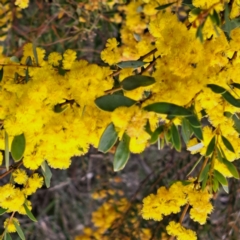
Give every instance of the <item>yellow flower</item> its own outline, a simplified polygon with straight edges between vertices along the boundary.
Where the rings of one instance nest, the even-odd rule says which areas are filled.
[[[14,171],[12,175],[14,180],[17,184],[25,184],[28,178],[26,171],[22,169],[18,169]]]
[[[60,54],[56,52],[52,52],[48,57],[48,62],[54,66],[59,66],[59,62],[63,59],[62,58],[61,54]]]
[[[16,5],[23,9],[28,7],[29,3],[29,0],[16,0],[15,2],[15,6]]]
[[[10,221],[10,218],[9,218],[5,220],[4,223],[4,228],[8,230],[6,231],[10,233],[16,232],[16,228],[13,222],[14,221],[18,226],[19,224],[19,223],[18,219],[14,218],[13,217]]]

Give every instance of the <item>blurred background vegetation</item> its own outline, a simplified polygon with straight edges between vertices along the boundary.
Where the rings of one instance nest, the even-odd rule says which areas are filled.
[[[22,227],[28,240],[39,240],[91,239],[86,233],[97,229],[92,220],[92,213],[108,202],[112,205],[117,217],[113,222],[108,223],[108,208],[100,214],[102,225],[109,226],[107,231],[95,239],[160,239],[167,240],[168,238],[165,234],[165,227],[170,220],[179,220],[179,216],[165,217],[162,222],[147,221],[142,219],[140,214],[142,199],[151,193],[155,193],[160,186],[169,186],[174,180],[184,180],[199,156],[192,156],[186,151],[179,153],[167,146],[163,149],[159,150],[157,146],[152,146],[140,155],[132,155],[125,169],[117,173],[113,172],[112,166],[113,154],[104,155],[92,148],[87,155],[73,158],[71,167],[67,171],[54,170],[50,189],[43,188],[32,197],[33,213],[39,221],[35,224],[25,216],[20,219]],[[0,4],[0,39],[5,55],[10,56],[14,55],[20,57],[25,43],[32,42],[45,49],[47,54],[53,51],[63,52],[67,49],[77,50],[78,59],[84,59],[99,64],[103,64],[100,58],[100,53],[108,38],[115,37],[120,41],[119,32],[123,15],[118,10],[126,1],[122,0],[90,0],[76,1],[70,0],[66,1],[62,0],[42,1],[44,0],[31,1],[28,8],[20,11],[14,4],[14,0],[2,0]],[[213,198],[215,209],[205,226],[193,223],[187,216],[183,224],[196,231],[200,239],[204,240],[209,239],[236,240],[240,239],[240,186],[238,180],[230,179],[229,184],[230,194],[221,191]],[[124,197],[129,200],[126,208],[119,210],[119,205]],[[150,233],[143,235],[144,229],[149,229]],[[18,239],[17,235],[13,235],[13,239]],[[0,217],[1,225],[4,219]],[[85,228],[85,237],[82,236]]]

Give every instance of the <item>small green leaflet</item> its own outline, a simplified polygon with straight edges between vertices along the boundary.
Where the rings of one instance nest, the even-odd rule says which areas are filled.
[[[210,166],[209,162],[205,167],[201,173],[199,177],[199,180],[197,181],[201,182],[206,178],[208,178],[208,174]]]
[[[173,145],[174,146],[176,150],[180,152],[181,150],[181,141],[178,130],[174,123],[172,123],[171,128],[171,137]]]
[[[155,79],[153,77],[141,75],[133,75],[135,76],[130,76],[126,78],[121,82],[122,88],[123,89],[127,91],[130,91],[140,87],[145,87],[151,85],[155,83]]]
[[[13,219],[13,222],[19,236],[22,240],[25,240],[25,237],[23,232],[19,224]]]
[[[117,108],[122,106],[129,107],[135,104],[137,102],[129,98],[122,95],[118,95],[114,94],[112,95],[107,95],[99,97],[100,98],[95,99],[95,104],[102,110],[111,112],[115,110]]]
[[[164,131],[164,126],[162,125],[160,126],[153,132],[151,136],[150,143],[153,144],[157,142],[160,134]]]
[[[196,33],[196,37],[199,38],[199,39],[201,43],[204,41],[202,30],[203,30],[203,24],[201,24],[197,29]]]
[[[215,177],[213,180],[213,184],[212,188],[214,192],[217,192],[219,188],[219,183],[217,179]]]
[[[221,184],[222,185],[228,185],[227,179],[218,171],[216,170],[214,170],[214,176]]]
[[[229,103],[234,106],[238,108],[240,108],[240,100],[235,98],[227,91],[226,92],[222,94],[223,98]]]
[[[186,117],[186,118],[189,122],[192,127],[197,128],[201,128],[201,124],[197,117],[194,115],[190,116]]]
[[[199,128],[192,127],[193,132],[196,137],[201,141],[203,140],[203,137],[202,130],[203,129]]]
[[[26,59],[25,64],[28,66],[32,66],[33,65],[32,60],[30,56],[29,55]]]
[[[189,110],[185,108],[171,103],[163,102],[157,102],[159,103],[154,103],[146,106],[145,108],[144,106],[144,110],[152,112],[156,112],[157,113],[170,115],[175,116],[189,116],[193,115]]]
[[[32,221],[37,222],[37,219],[33,216],[32,212],[28,209],[27,205],[24,203],[24,205],[23,205],[28,217],[29,217]]]
[[[212,20],[213,24],[218,25],[216,26],[220,26],[221,21],[220,20],[219,16],[215,9],[214,8],[213,14],[211,14],[209,15],[211,20]]]
[[[232,152],[235,153],[234,149],[232,145],[227,138],[226,138],[222,135],[221,137],[224,144],[227,149]]]
[[[9,141],[8,134],[5,129],[5,138],[4,136],[5,140],[5,163],[6,169],[8,172],[9,168]]]
[[[15,136],[12,142],[11,147],[11,154],[15,162],[20,161],[23,156],[25,150],[26,142],[24,134],[22,132],[22,134]]]
[[[173,2],[171,3],[166,4],[162,5],[161,5],[155,8],[157,10],[163,10],[167,8],[176,3],[177,2]]]
[[[197,166],[201,161],[203,158],[203,157],[202,155],[194,165],[190,171],[187,175],[188,176],[192,173]]]
[[[233,176],[234,178],[239,179],[239,175],[238,171],[234,165],[234,164],[230,162],[226,159],[223,159],[223,163],[228,169]]]
[[[215,93],[222,94],[226,92],[227,90],[222,87],[219,86],[214,84],[208,84],[207,87],[208,87]]]
[[[231,83],[230,85],[236,88],[240,89],[240,84],[238,83]]]
[[[4,239],[5,240],[12,240],[11,235],[6,231],[5,230]]]
[[[135,69],[141,67],[148,62],[138,61],[122,61],[124,62],[117,63],[117,66],[123,69],[126,68],[133,68]]]
[[[52,177],[52,173],[46,161],[44,161],[41,165],[42,174],[43,174],[45,182],[46,187],[49,188],[50,186],[51,179]]]
[[[7,210],[8,209],[0,208],[0,215],[3,215]]]
[[[125,133],[116,150],[114,157],[113,165],[114,171],[119,171],[123,169],[127,163],[130,155],[129,145],[130,139],[130,137]]]
[[[99,146],[98,145],[98,150],[104,153],[108,152],[114,145],[116,142],[118,138],[118,135],[113,124],[114,123],[110,123],[105,130],[102,135],[100,139]]]
[[[219,148],[219,147],[216,148],[217,152],[217,157],[218,161],[222,163],[223,161],[223,159],[221,151]]]
[[[229,190],[228,185],[222,185],[223,188],[226,193],[229,193]]]
[[[183,139],[186,144],[188,143],[193,132],[188,120],[185,118],[183,118],[182,121],[181,128],[181,132]]]
[[[37,67],[39,65],[38,58],[37,50],[35,40],[32,45],[34,58],[36,62]]]
[[[64,111],[68,108],[68,105],[63,106],[60,104],[58,104],[54,106],[53,111],[56,113],[60,113]]]
[[[215,148],[215,146],[216,140],[215,135],[211,140],[208,146],[207,145],[206,156],[210,156],[213,152]]]

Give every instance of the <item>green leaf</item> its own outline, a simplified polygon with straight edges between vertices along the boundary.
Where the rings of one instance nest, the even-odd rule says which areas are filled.
[[[223,163],[228,169],[233,176],[234,178],[239,179],[239,175],[238,171],[234,165],[234,164],[230,162],[226,159],[223,159]]]
[[[122,88],[123,89],[127,91],[130,91],[140,87],[143,87],[151,85],[155,83],[155,79],[153,77],[141,75],[133,75],[135,76],[130,76],[126,78],[121,82]]]
[[[196,35],[196,37],[199,38],[199,39],[202,43],[204,40],[202,31],[203,29],[203,24],[201,25],[197,28]]]
[[[189,121],[185,118],[182,119],[181,132],[184,142],[187,144],[188,143],[193,132],[191,127],[190,126]]]
[[[118,171],[123,169],[128,161],[130,154],[129,146],[130,138],[126,133],[125,133],[116,150],[114,158],[113,165],[114,171]]]
[[[42,173],[44,177],[45,181],[45,184],[48,189],[50,187],[51,177],[52,179],[52,174],[51,170],[48,165],[46,161],[44,161],[41,165]]]
[[[26,59],[25,64],[28,66],[32,66],[33,65],[32,60],[30,56],[29,55]]]
[[[24,203],[24,205],[23,205],[28,217],[29,217],[32,221],[37,222],[37,219],[33,216],[32,212],[28,209],[27,205]]]
[[[192,130],[195,135],[198,139],[202,141],[203,139],[202,129],[200,128],[198,128],[192,127]]]
[[[223,188],[225,192],[229,194],[229,190],[228,185],[222,185]]]
[[[199,8],[195,8],[191,10],[191,14],[195,15],[199,15],[200,14],[202,10]]]
[[[9,139],[8,134],[5,129],[5,164],[7,172],[9,169]]]
[[[164,131],[164,126],[162,125],[160,126],[152,133],[151,138],[149,142],[151,143],[149,144],[153,144],[157,142],[160,134]]]
[[[189,110],[185,108],[171,103],[163,102],[157,102],[159,103],[154,103],[146,106],[145,108],[144,106],[144,110],[152,112],[156,112],[157,113],[170,115],[175,116],[191,116],[192,114]]]
[[[28,67],[25,71],[25,78],[26,84],[29,80],[29,72]]]
[[[6,231],[4,234],[4,240],[12,240],[11,235]]]
[[[63,106],[60,104],[56,104],[53,109],[54,112],[56,113],[60,113],[65,111],[68,107],[68,105],[67,104]]]
[[[117,133],[113,124],[114,123],[110,123],[105,130],[102,135],[100,139],[99,146],[98,145],[98,150],[104,153],[108,152],[114,145],[116,142],[118,138],[118,133]]]
[[[227,90],[222,87],[219,86],[214,84],[207,84],[207,88],[208,87],[215,93],[222,94],[226,92]]]
[[[195,128],[201,128],[201,124],[197,117],[194,115],[186,117],[188,120],[191,126]]]
[[[223,98],[229,103],[234,106],[238,108],[240,108],[240,100],[235,98],[227,91],[226,92],[222,94]]]
[[[15,162],[20,161],[23,156],[25,150],[26,144],[26,142],[24,134],[22,132],[22,134],[15,136],[12,142],[11,147],[11,154]]]
[[[187,175],[188,176],[192,173],[197,166],[201,161],[203,158],[203,157],[202,155],[194,165],[190,171]]]
[[[175,124],[173,123],[172,122],[171,129],[171,137],[173,145],[174,146],[176,150],[180,152],[181,150],[181,141],[178,130]]]
[[[202,182],[207,176],[208,178],[209,167],[210,169],[210,164],[208,163],[205,167],[201,173],[199,177],[199,180],[197,181]]]
[[[19,224],[13,219],[13,222],[19,236],[22,240],[25,240],[25,237],[23,232],[20,226],[21,225],[17,225]]]
[[[117,66],[123,69],[126,68],[135,68],[133,69],[141,67],[148,62],[138,61],[122,61],[124,62],[117,63]]]
[[[0,83],[2,81],[4,72],[3,67],[2,67],[0,71]]]
[[[113,111],[117,108],[122,106],[129,107],[135,104],[137,102],[129,98],[122,95],[104,95],[106,96],[102,96],[96,99],[95,98],[95,103],[101,110],[108,111],[112,112]]]
[[[235,153],[234,149],[232,145],[227,138],[226,138],[222,135],[221,137],[224,144],[227,149],[232,152]]]
[[[155,8],[157,10],[163,10],[176,3],[177,2],[171,2],[173,3],[169,3],[167,4],[161,5]]]
[[[228,185],[227,179],[218,171],[216,170],[214,170],[214,178],[216,178],[221,184],[222,185]]]
[[[11,56],[13,57],[10,57],[10,60],[11,62],[20,63],[19,59],[15,56]]]
[[[218,14],[214,8],[213,14],[210,14],[210,17],[213,23],[214,24],[218,26],[219,26],[221,22],[220,21],[219,15]]]
[[[238,83],[231,83],[230,85],[236,88],[240,89],[240,84]]]
[[[237,115],[238,114],[234,114],[233,113],[232,118],[234,122],[234,127],[236,131],[240,134],[240,120]]]
[[[216,140],[215,135],[211,140],[207,148],[206,152],[206,156],[210,156],[213,152],[215,148],[215,146]]]
[[[3,215],[7,210],[8,209],[1,208],[0,206],[0,215]]]
[[[217,157],[218,161],[222,163],[223,162],[223,158],[221,152],[221,151],[218,147],[216,148],[217,152]]]

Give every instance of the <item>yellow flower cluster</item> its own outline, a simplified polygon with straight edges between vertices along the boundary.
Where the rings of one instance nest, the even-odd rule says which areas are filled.
[[[208,216],[212,211],[213,207],[210,201],[212,197],[206,188],[204,191],[198,189],[194,183],[191,183],[187,185],[184,185],[180,182],[175,182],[168,190],[164,187],[159,188],[156,195],[152,194],[143,199],[142,217],[147,220],[152,219],[157,221],[161,221],[163,219],[163,215],[167,216],[172,213],[176,213],[180,212],[182,206],[188,204],[192,207],[190,211],[190,217],[195,221],[201,224],[205,223]],[[178,237],[178,239],[194,239],[195,233],[190,230],[186,230],[179,224],[172,222],[167,228],[168,233]]]
[[[27,8],[29,4],[29,0],[16,0],[15,3],[15,5],[19,6],[22,10],[23,9]]]

